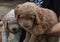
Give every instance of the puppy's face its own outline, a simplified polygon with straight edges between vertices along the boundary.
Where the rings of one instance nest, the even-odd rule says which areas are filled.
[[[15,33],[19,31],[20,27],[17,23],[11,22],[9,23],[7,23],[7,27],[10,32]]]
[[[22,28],[32,30],[30,29],[35,27],[35,26],[40,24],[40,20],[38,16],[38,12],[37,11],[39,10],[39,6],[38,8],[35,4],[31,3],[23,3],[25,4],[18,5],[15,9],[14,14],[15,12],[15,17],[17,22]]]
[[[33,27],[34,23],[35,16],[33,15],[31,15],[27,14],[29,15],[25,14],[20,14],[19,16],[18,14],[18,19],[17,20],[21,27],[25,29],[27,28],[28,29]]]

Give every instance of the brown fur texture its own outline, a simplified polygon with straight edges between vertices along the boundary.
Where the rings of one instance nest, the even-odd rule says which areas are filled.
[[[39,7],[33,3],[29,2],[26,2],[26,3],[19,5],[15,8],[15,16],[17,21],[21,26],[23,28],[27,31],[25,40],[22,42],[40,42],[41,39],[43,34],[44,34],[50,30],[52,26],[53,26],[58,22],[57,19],[56,14],[51,10]],[[29,18],[33,17],[32,20]],[[27,26],[24,26],[25,23]],[[22,15],[22,16],[21,17],[21,15]],[[21,20],[21,18],[22,18],[22,19]]]

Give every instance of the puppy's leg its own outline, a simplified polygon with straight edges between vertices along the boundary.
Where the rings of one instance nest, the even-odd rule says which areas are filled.
[[[5,31],[2,31],[2,42],[8,42],[8,39],[9,33]]]
[[[23,42],[29,42],[29,40],[31,36],[31,34],[27,32],[26,31],[26,36]]]
[[[20,41],[21,33],[22,32],[17,32],[19,33],[16,33],[14,38],[14,42],[19,42]]]

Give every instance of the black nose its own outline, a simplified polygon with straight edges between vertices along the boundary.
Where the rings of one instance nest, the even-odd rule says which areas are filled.
[[[24,25],[24,27],[29,27],[29,25]]]
[[[15,31],[18,29],[14,28],[11,30]]]

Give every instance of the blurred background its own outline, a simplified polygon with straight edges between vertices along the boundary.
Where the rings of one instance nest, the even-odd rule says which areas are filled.
[[[1,20],[3,16],[13,8],[15,8],[17,4],[20,4],[26,2],[26,0],[0,0],[0,18]]]

